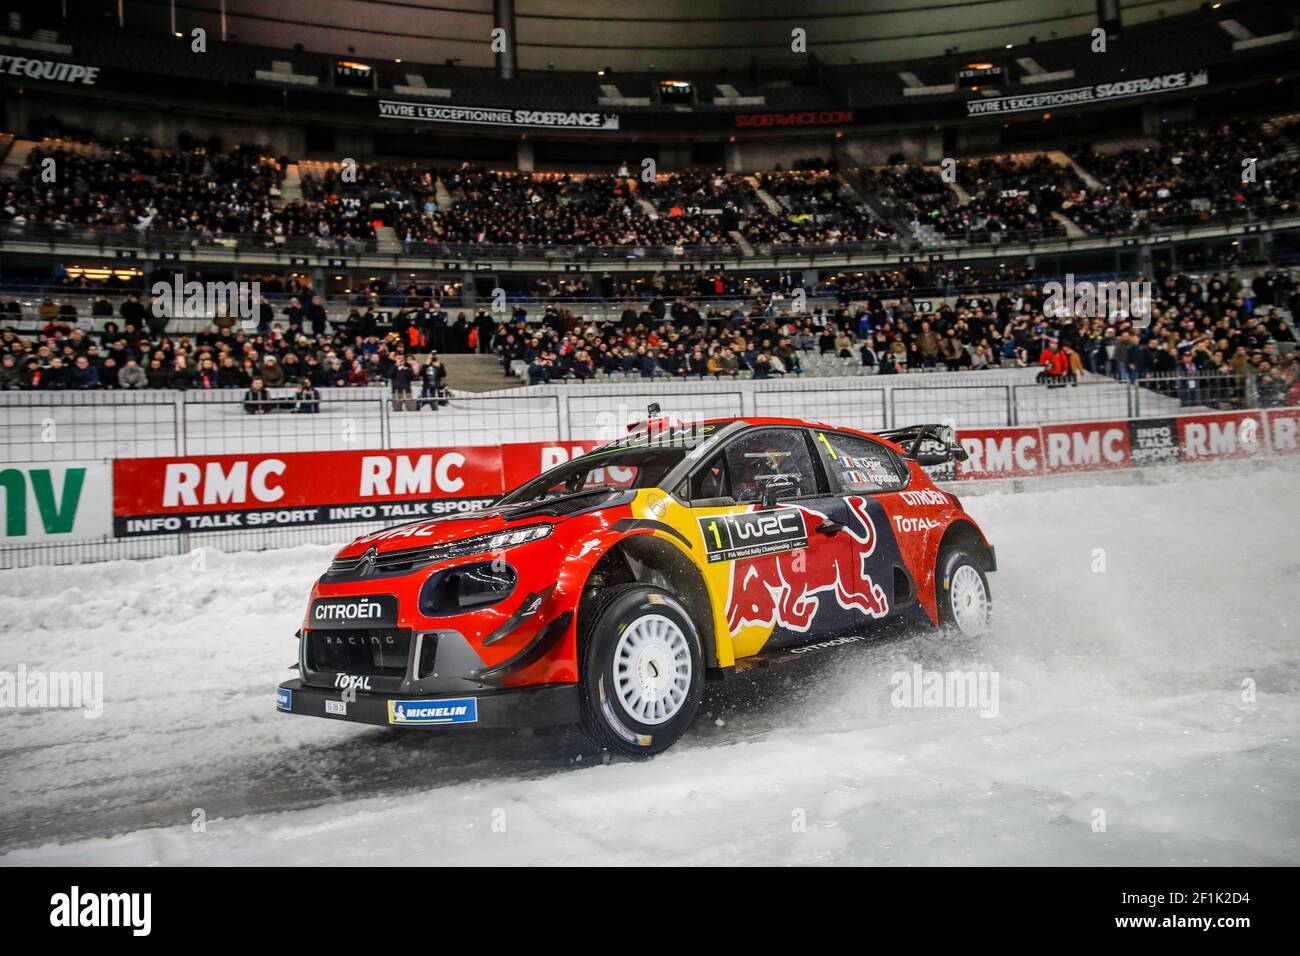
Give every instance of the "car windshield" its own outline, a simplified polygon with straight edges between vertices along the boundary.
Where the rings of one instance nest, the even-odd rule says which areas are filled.
[[[502,498],[500,504],[512,504],[539,501],[580,494],[593,494],[604,491],[658,487],[671,469],[681,461],[690,449],[680,446],[628,448],[608,446],[556,467],[519,487]]]

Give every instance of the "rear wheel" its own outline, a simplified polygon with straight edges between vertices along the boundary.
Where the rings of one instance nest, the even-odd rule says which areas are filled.
[[[591,737],[610,750],[641,757],[658,754],[675,742],[691,723],[701,700],[703,674],[701,642],[695,625],[682,605],[663,589],[631,583],[610,589],[593,609],[586,622],[581,642],[583,725]]]
[[[941,551],[936,568],[936,589],[940,623],[954,627],[965,637],[979,637],[989,630],[991,611],[991,595],[984,569],[984,562],[962,546],[948,546]]]

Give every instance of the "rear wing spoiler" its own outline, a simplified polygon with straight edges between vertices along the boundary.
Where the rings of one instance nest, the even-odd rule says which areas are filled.
[[[904,456],[923,466],[932,466],[967,460],[968,454],[958,440],[954,427],[941,424],[924,424],[877,432],[880,437],[904,447]]]

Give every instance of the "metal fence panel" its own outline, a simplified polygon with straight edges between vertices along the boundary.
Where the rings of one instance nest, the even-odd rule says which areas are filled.
[[[121,457],[171,456],[181,453],[178,437],[177,407],[173,393],[75,392],[5,392],[0,403],[0,460],[12,462],[36,462]]]
[[[895,386],[892,390],[893,405],[892,422],[894,428],[916,423],[951,421],[959,427],[996,426],[1011,424],[1010,386],[1001,384],[978,385]]]
[[[246,412],[242,392],[235,390],[188,392],[183,403],[183,454],[197,455],[334,450],[340,448],[377,449],[385,446],[385,411],[383,398],[349,394],[347,390],[337,389],[336,394],[322,400],[316,413],[298,412],[290,391],[276,390],[275,401],[281,405],[257,415]]]
[[[755,413],[760,416],[781,417],[799,417],[807,420],[868,430],[888,428],[888,411],[887,390],[882,388],[846,388],[804,389],[799,392],[799,408],[796,416],[792,414],[790,392],[777,386],[770,389],[755,390]]]
[[[553,395],[531,395],[521,388],[507,395],[462,395],[449,398],[444,402],[416,402],[415,408],[407,411],[393,411],[390,404],[385,410],[388,421],[389,448],[491,445],[553,439],[560,435],[560,397]]]
[[[617,395],[588,395],[576,393],[566,396],[568,434],[561,436],[570,439],[608,440],[626,433],[628,423],[644,419],[650,403],[661,403],[665,413],[684,420],[697,420],[740,416],[744,414],[742,393],[704,385],[697,391],[674,390],[669,394],[655,391],[653,385],[648,385],[642,390],[619,391]]]
[[[1121,382],[1089,380],[1049,387],[1043,384],[1018,384],[1012,387],[1015,424],[1028,425],[1075,421],[1122,419],[1130,416],[1133,389]]]

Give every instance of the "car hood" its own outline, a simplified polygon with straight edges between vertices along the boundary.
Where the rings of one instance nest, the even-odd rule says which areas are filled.
[[[540,503],[534,502],[498,505],[485,509],[408,522],[359,537],[338,552],[337,558],[358,557],[373,547],[377,553],[385,553],[446,543],[541,523],[557,524],[575,517],[626,505],[636,494],[630,491],[619,491],[604,497],[583,496]]]

